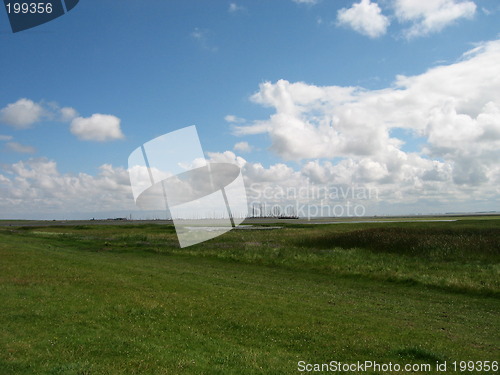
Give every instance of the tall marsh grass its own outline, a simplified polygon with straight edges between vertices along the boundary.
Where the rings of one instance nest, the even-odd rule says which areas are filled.
[[[313,237],[302,238],[298,242],[301,246],[322,249],[326,249],[338,247],[346,249],[353,248],[363,248],[379,253],[389,253],[429,258],[439,260],[489,260],[500,257],[500,228],[425,228],[404,227],[382,228],[374,228],[362,229],[346,232],[333,232],[323,233]]]

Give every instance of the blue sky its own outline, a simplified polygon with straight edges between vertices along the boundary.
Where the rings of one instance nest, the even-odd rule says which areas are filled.
[[[354,183],[378,186],[383,198],[370,209],[372,213],[408,213],[420,208],[423,212],[498,209],[498,154],[490,143],[487,155],[473,154],[470,134],[462,127],[481,128],[475,139],[484,139],[486,134],[497,134],[495,111],[500,105],[494,71],[482,72],[477,83],[465,78],[464,88],[486,85],[481,94],[463,99],[460,92],[442,92],[428,83],[431,71],[448,86],[454,69],[497,58],[500,6],[496,0],[442,0],[429,2],[412,0],[346,1],[313,0],[184,1],[82,0],[72,11],[55,20],[32,29],[12,34],[5,10],[0,10],[1,75],[0,112],[0,217],[87,216],[100,208],[73,204],[74,195],[87,195],[88,202],[99,201],[94,195],[105,185],[113,199],[99,204],[109,213],[113,205],[127,211],[134,204],[124,178],[128,155],[147,140],[195,123],[207,157],[238,159],[250,184],[256,181],[278,183],[267,175],[280,176],[288,185],[316,179],[318,183]],[[401,91],[408,93],[408,100],[394,105],[402,111],[386,121],[365,129],[357,117],[349,118],[347,112],[379,117],[367,103],[371,100],[391,101]],[[435,102],[421,103],[423,116],[417,120],[411,113],[419,109],[403,107],[415,94]],[[448,151],[443,130],[465,137],[456,140],[457,152]],[[331,97],[332,88],[356,88],[340,101]],[[458,103],[452,110],[459,120],[437,115],[451,111],[448,103]],[[355,151],[349,139],[358,137],[365,143],[357,146],[365,151]],[[391,165],[395,151],[404,162],[395,169]],[[463,125],[460,115],[468,116],[470,125]],[[440,191],[452,181],[453,191]],[[424,186],[430,181],[441,181],[442,185]],[[425,178],[438,172],[442,174],[438,179]],[[104,176],[102,165],[109,165],[108,175]],[[347,178],[346,168],[358,173]],[[329,135],[323,132],[326,123],[330,123]],[[370,145],[380,136],[380,146]],[[475,165],[485,157],[490,163]],[[317,137],[315,144],[303,141]],[[57,196],[47,190],[59,189]]]

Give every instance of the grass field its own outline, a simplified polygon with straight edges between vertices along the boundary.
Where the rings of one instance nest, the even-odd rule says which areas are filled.
[[[183,249],[178,248],[173,226],[156,224],[35,226],[0,226],[0,374],[298,374],[298,362],[316,363],[369,361],[404,364],[432,364],[457,361],[498,361],[500,350],[500,218],[475,218],[448,222],[372,223],[323,225],[281,224],[284,228],[273,230],[235,230],[205,243]],[[461,374],[496,373],[492,371],[466,371]],[[382,370],[363,373],[387,373]]]

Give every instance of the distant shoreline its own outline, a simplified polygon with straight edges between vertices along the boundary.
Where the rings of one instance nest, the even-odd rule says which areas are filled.
[[[283,219],[272,217],[262,217],[246,218],[242,224],[273,224],[277,223],[306,224],[315,224],[356,223],[393,222],[432,221],[455,220],[486,217],[487,218],[500,217],[500,212],[492,212],[490,213],[456,213],[429,215],[411,215],[377,216],[353,217],[334,217],[300,218]],[[120,218],[115,219],[75,220],[20,220],[0,219],[0,226],[64,226],[87,225],[137,225],[144,224],[173,225],[173,220],[132,220]]]

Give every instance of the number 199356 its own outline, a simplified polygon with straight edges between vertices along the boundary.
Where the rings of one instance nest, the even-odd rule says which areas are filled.
[[[46,13],[48,14],[52,13],[52,3],[48,2],[49,3],[38,3],[34,2],[30,3],[21,3],[16,2],[12,3],[6,3],[7,13],[22,14],[42,14]]]

